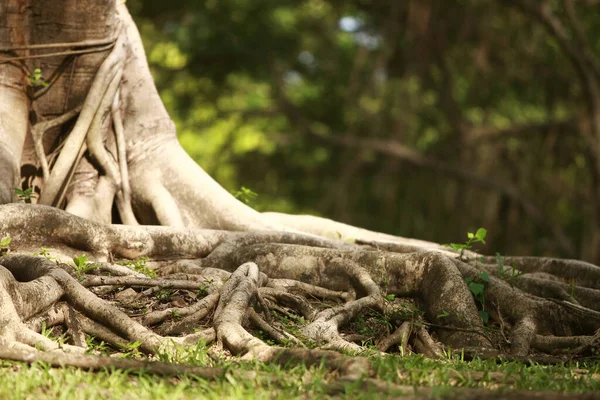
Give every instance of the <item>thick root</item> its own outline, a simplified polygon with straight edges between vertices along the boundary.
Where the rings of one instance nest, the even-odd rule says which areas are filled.
[[[84,353],[90,340],[107,342],[115,352],[131,351],[132,346],[149,355],[178,346],[191,346],[218,341],[228,353],[250,359],[281,363],[298,362],[317,364],[323,362],[344,376],[359,377],[369,373],[366,360],[345,356],[331,349],[354,355],[367,351],[366,343],[374,344],[380,352],[421,353],[435,358],[446,354],[444,347],[480,349],[481,354],[509,354],[520,357],[529,356],[532,349],[552,354],[567,347],[579,349],[576,354],[583,354],[598,346],[599,312],[561,298],[544,298],[517,284],[490,265],[465,262],[438,252],[395,253],[286,232],[236,232],[100,225],[49,207],[10,205],[0,207],[1,236],[12,236],[11,253],[0,257],[0,297],[4,327],[0,339],[8,347],[22,352],[49,351]],[[465,280],[481,282],[486,298],[474,298]],[[84,251],[91,261],[82,266],[61,263]],[[52,252],[44,251],[45,257],[57,256],[56,260],[26,254],[41,244],[52,246]],[[52,326],[63,334],[62,344],[39,333]],[[144,267],[134,260],[119,266],[113,258],[151,257]],[[479,313],[488,312],[491,321],[485,326]],[[596,289],[576,287],[574,294]],[[26,230],[21,229],[24,217],[29,222]],[[543,278],[555,284],[562,281]]]

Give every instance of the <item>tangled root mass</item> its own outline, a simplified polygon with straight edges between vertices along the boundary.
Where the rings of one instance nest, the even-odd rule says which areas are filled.
[[[481,259],[463,260],[436,251],[398,252],[390,245],[386,250],[292,233],[264,232],[240,232],[104,225],[85,220],[51,207],[13,204],[0,206],[1,235],[12,239],[0,258],[0,292],[2,328],[0,337],[9,359],[47,357],[53,363],[94,366],[101,360],[87,355],[103,341],[114,353],[134,350],[151,355],[175,346],[193,346],[200,341],[209,344],[216,341],[227,354],[273,362],[284,362],[294,359],[316,364],[325,359],[329,366],[350,375],[364,372],[364,360],[343,356],[389,352],[405,354],[413,352],[439,358],[449,347],[484,354],[578,356],[596,350],[600,320],[598,293],[600,268],[583,262],[551,259],[511,258],[514,270],[509,275]],[[475,297],[467,282],[481,283],[484,297]],[[42,334],[52,327],[63,334],[58,341]],[[210,378],[219,375],[213,369],[194,372]],[[174,369],[153,367],[162,373],[175,373]],[[484,323],[483,310],[490,319]]]

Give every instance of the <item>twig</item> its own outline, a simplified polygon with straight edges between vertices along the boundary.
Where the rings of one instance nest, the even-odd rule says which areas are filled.
[[[145,278],[130,276],[121,276],[117,277],[107,276],[94,276],[92,277],[88,277],[80,283],[85,287],[103,286],[108,285],[117,286],[160,287],[166,289],[200,290],[206,286],[201,282],[180,280]]]
[[[33,55],[21,56],[5,58],[0,58],[0,64],[5,63],[16,61],[32,59],[37,59],[51,57],[70,55],[86,54],[105,51],[113,47],[114,43],[105,46],[94,48],[77,50],[73,50],[60,52],[41,54]]]
[[[117,35],[109,39],[88,40],[76,42],[62,42],[58,43],[38,44],[27,44],[12,46],[0,47],[0,52],[6,52],[18,50],[35,50],[39,49],[60,48],[73,48],[90,47],[101,46],[105,45],[112,44],[117,40]]]

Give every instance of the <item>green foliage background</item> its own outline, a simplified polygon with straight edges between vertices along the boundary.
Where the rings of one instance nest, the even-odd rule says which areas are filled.
[[[584,84],[568,56],[544,24],[503,0],[186,0],[170,2],[154,0],[129,0],[127,4],[138,23],[160,94],[176,124],[181,143],[198,163],[232,193],[244,185],[260,195],[251,202],[256,209],[321,215],[371,229],[445,243],[463,239],[464,233],[483,225],[488,228],[488,251],[512,254],[572,256],[598,261],[596,233],[600,227],[594,161],[585,138],[590,119]],[[600,14],[597,3],[580,1],[576,12],[593,56],[600,51]],[[550,10],[561,16],[564,2],[548,0]]]

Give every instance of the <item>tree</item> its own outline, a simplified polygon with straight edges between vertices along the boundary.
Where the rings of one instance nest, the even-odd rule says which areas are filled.
[[[35,353],[50,362],[80,364],[93,362],[76,355],[86,349],[86,332],[120,349],[137,342],[140,350],[150,354],[175,343],[182,345],[218,340],[229,352],[267,361],[280,361],[295,357],[310,363],[325,361],[333,368],[341,368],[350,377],[365,371],[361,359],[349,360],[330,350],[361,351],[362,336],[344,334],[344,328],[360,317],[382,314],[389,325],[379,326],[377,344],[383,352],[397,343],[406,348],[409,336],[414,350],[434,355],[441,350],[432,335],[448,346],[495,349],[526,357],[532,348],[546,352],[568,347],[583,351],[596,344],[595,332],[600,326],[599,302],[600,268],[582,261],[536,258],[483,258],[470,251],[472,243],[485,240],[485,229],[469,235],[467,243],[452,246],[458,253],[438,244],[373,232],[321,218],[257,212],[227,192],[188,157],[177,141],[174,126],[158,96],[135,23],[122,2],[65,1],[52,4],[9,0],[0,5],[0,121],[0,180],[0,232],[2,239],[0,313],[3,323],[1,338],[7,349],[3,357],[30,360],[35,349],[61,351],[49,354]],[[157,290],[142,293],[118,292],[119,306],[111,302],[113,292],[124,286],[194,291],[193,304],[153,310],[135,318],[130,308]],[[40,334],[42,325],[65,324],[70,344],[60,344]],[[272,319],[272,311],[298,322],[298,330]],[[263,331],[281,346],[270,345],[250,332]],[[20,189],[23,179],[40,193]],[[485,329],[487,324],[499,324],[499,331]],[[191,334],[202,323],[210,327]],[[38,204],[16,204],[19,199]],[[406,298],[415,299],[416,309]]]

